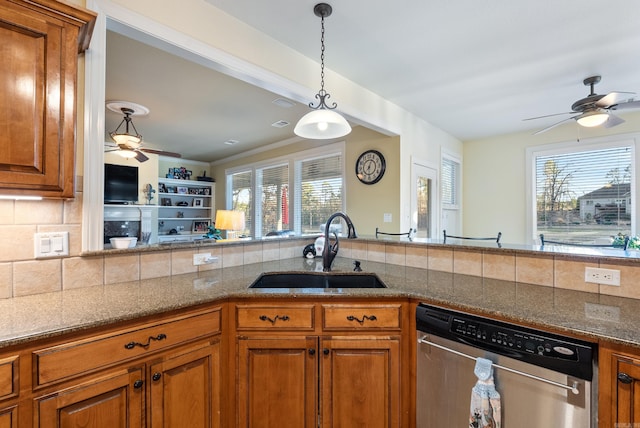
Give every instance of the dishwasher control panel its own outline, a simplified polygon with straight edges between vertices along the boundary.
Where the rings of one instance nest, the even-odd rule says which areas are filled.
[[[548,368],[590,381],[593,373],[594,359],[598,349],[596,344],[526,327],[426,304],[418,304],[416,311],[416,327],[419,332],[433,335],[475,347],[490,352],[518,359],[525,362]]]
[[[451,332],[460,336],[470,339],[475,342],[479,342],[496,347],[500,347],[506,350],[514,349],[522,352],[570,360],[577,360],[577,351],[575,345],[536,334],[485,323],[464,317],[453,316],[451,320]]]

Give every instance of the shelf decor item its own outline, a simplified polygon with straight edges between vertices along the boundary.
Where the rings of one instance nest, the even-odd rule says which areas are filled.
[[[201,221],[194,221],[193,224],[192,232],[195,233],[204,233],[208,232],[210,224],[210,220],[203,220]]]
[[[164,206],[172,206],[172,202],[171,198],[161,198],[161,205]]]
[[[194,198],[193,201],[193,206],[196,207],[203,207],[203,199],[199,198]]]
[[[188,192],[188,188],[186,187],[178,186],[177,189],[177,193],[180,194],[187,194]]]

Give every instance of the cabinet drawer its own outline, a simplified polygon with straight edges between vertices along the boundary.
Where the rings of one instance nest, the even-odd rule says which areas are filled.
[[[34,352],[33,359],[35,365],[37,385],[41,385],[60,380],[89,371],[171,347],[192,340],[219,332],[221,324],[221,316],[220,309],[211,312],[184,315],[158,323],[149,323],[135,327],[71,342],[39,350]]]
[[[236,326],[238,330],[314,330],[314,305],[311,304],[307,305],[236,305]]]
[[[19,391],[18,378],[18,372],[19,368],[18,366],[19,356],[10,356],[5,358],[0,358],[0,400],[17,396]]]
[[[330,305],[322,305],[323,327],[324,330],[342,330],[346,329],[363,330],[389,329],[398,330],[401,328],[401,304],[377,305],[348,305],[332,304]]]

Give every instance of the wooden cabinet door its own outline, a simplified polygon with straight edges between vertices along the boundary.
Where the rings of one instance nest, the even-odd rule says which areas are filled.
[[[0,408],[0,428],[18,428],[18,415],[17,406],[14,406],[6,408]]]
[[[383,428],[400,427],[400,378],[400,339],[389,337],[344,337],[321,339],[322,352],[320,366],[322,380],[321,399],[321,426],[325,428]]]
[[[317,347],[318,340],[316,336],[310,337],[239,338],[238,343],[238,420],[236,426],[244,428],[308,428],[317,427],[318,356]]]
[[[0,4],[0,39],[2,43],[2,60],[0,64],[0,191],[7,194],[34,194],[43,196],[68,198],[74,196],[76,97],[77,52],[87,47],[95,15],[85,10],[77,9],[61,3],[47,2],[40,8],[36,2],[20,1],[6,1]]]
[[[218,338],[211,345],[171,357],[150,366],[148,376],[150,388],[150,414],[148,426],[157,428],[164,427],[215,428],[220,427],[220,342]]]
[[[36,426],[42,428],[134,428],[143,426],[144,379],[142,369],[118,371],[71,388],[63,390],[47,396],[36,399]]]
[[[640,360],[616,359],[617,370],[616,379],[616,385],[617,397],[615,409],[616,413],[615,426],[629,426],[631,427],[640,426]]]

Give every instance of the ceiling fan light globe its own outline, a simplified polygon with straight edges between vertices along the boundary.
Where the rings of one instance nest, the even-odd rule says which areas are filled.
[[[126,159],[130,159],[136,157],[136,152],[132,150],[118,150],[116,153],[122,157]]]
[[[594,127],[599,126],[603,124],[607,121],[609,117],[608,113],[599,111],[595,111],[593,112],[587,112],[582,115],[576,119],[578,124],[584,127]]]
[[[324,109],[319,109],[308,113],[299,120],[294,129],[294,133],[302,138],[313,139],[329,139],[343,137],[351,132],[351,127],[344,117],[332,110]]]

